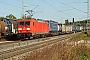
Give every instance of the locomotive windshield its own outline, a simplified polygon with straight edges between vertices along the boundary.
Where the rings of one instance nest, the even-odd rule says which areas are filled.
[[[24,26],[24,22],[20,22],[20,25]]]
[[[30,25],[30,21],[26,21],[28,22],[20,22],[20,25],[25,26],[26,25]]]
[[[30,21],[26,22],[25,21],[25,25],[30,25]]]

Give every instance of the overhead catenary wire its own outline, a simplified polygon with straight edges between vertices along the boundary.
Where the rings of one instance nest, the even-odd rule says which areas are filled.
[[[86,14],[88,12],[83,11],[79,9],[68,5],[69,4],[73,4],[80,3],[78,4],[84,3],[84,4],[89,2],[85,1],[83,2],[77,2],[65,3],[62,5],[66,4],[64,5],[71,8],[74,10],[76,10],[82,12]],[[62,4],[59,0],[57,0],[58,2]],[[79,19],[79,18],[78,17],[78,19]]]
[[[11,6],[18,8],[22,8],[17,6],[4,2],[0,2],[0,3]],[[19,11],[17,10],[4,7],[0,7],[4,9],[10,10]]]
[[[1,3],[7,5],[14,7],[21,9],[23,7],[15,6],[15,5],[4,2],[0,2]],[[56,19],[58,19],[56,17],[58,16],[54,17],[56,16],[50,16],[47,14],[45,15]],[[57,8],[50,4],[48,4],[52,6],[50,7],[56,8],[54,9],[59,10]],[[37,8],[38,5],[34,5],[37,7],[33,8],[33,9]],[[13,9],[9,9],[7,10],[11,10]],[[52,15],[54,15],[53,13]],[[20,1],[21,0],[19,0],[19,1]],[[7,9],[7,8],[6,7],[6,9]],[[15,11],[15,10],[14,9],[14,11]],[[45,11],[46,11],[46,10],[45,9]]]
[[[88,3],[86,2],[72,2],[70,3],[65,3],[68,4],[73,4],[76,3],[74,4],[79,3]]]
[[[37,5],[37,6],[32,9],[32,10],[36,9],[39,5]]]
[[[42,10],[45,10],[45,12],[48,12],[47,16],[49,16],[49,12],[51,15],[54,15],[55,14],[48,10],[43,8],[43,7],[41,7],[40,5],[39,6]],[[52,18],[58,18],[59,16],[57,16],[55,17],[55,16],[50,16],[50,17],[52,17]],[[44,12],[44,11],[43,11]]]
[[[8,3],[2,2],[0,0],[0,3],[11,6],[19,8],[22,8]]]
[[[22,7],[16,6],[5,2],[1,2],[0,0],[0,3],[7,5],[14,7],[21,9],[22,9]],[[11,10],[12,10],[12,9],[11,8]]]
[[[57,10],[58,11],[56,12],[61,11],[52,5],[43,0],[42,1],[47,4],[53,8]],[[69,14],[65,13],[65,15],[69,16],[70,18],[71,16]],[[63,11],[63,13],[64,13],[64,12]]]
[[[58,10],[57,8],[50,4],[43,0],[42,1],[55,9]]]
[[[34,14],[39,12],[34,12],[33,9],[34,11],[37,7],[41,7],[39,5],[35,5],[34,3],[34,5],[26,2],[24,0],[24,3],[26,3],[31,6],[26,6],[26,5],[23,7],[27,7],[36,6],[34,8],[29,11],[32,11],[33,15]],[[50,16],[47,14],[45,14],[43,15],[51,17],[56,18],[54,16]],[[15,1],[21,2],[23,1],[17,0]],[[28,11],[28,10],[29,9],[25,10]],[[42,9],[44,10],[43,7]],[[38,11],[41,12],[43,11]],[[45,9],[45,11],[46,11],[46,10]],[[47,10],[47,12],[48,12],[48,11]],[[29,14],[30,14],[30,13],[29,12]],[[32,15],[32,14],[31,13],[31,15]]]
[[[81,10],[74,7],[68,5],[64,3],[62,3],[62,4],[74,9],[84,13],[88,13],[86,12]]]
[[[68,9],[64,10],[58,11],[59,12],[71,10],[74,10],[72,9]]]
[[[58,13],[58,11],[60,11],[60,13],[62,13],[68,16],[70,16],[71,17],[70,14],[66,14],[64,11],[68,11],[69,9],[66,9],[66,10],[61,10],[61,11],[59,10],[60,9],[55,6],[45,1],[44,3],[48,4],[49,6],[53,7],[54,9],[57,10],[57,13]],[[44,8],[45,10],[44,11],[46,11],[46,13],[45,13],[48,17],[52,17],[52,18],[59,18],[57,16],[59,16],[60,17],[60,15],[57,15],[57,16],[53,16],[56,15],[50,11]],[[7,5],[9,4],[10,6],[12,6],[12,7],[20,8],[21,9],[22,7],[16,6],[8,3],[6,4]],[[36,9],[37,7],[40,7],[38,5],[35,5],[35,8],[34,8],[31,10]],[[21,0],[16,0],[20,2]],[[30,5],[30,3],[26,2],[25,3],[28,3]],[[26,6],[26,7],[30,7],[30,6]],[[49,16],[49,14],[52,14]],[[10,10],[10,9],[7,9]],[[44,1],[44,0],[43,0]],[[4,3],[3,3],[4,4]],[[25,8],[26,9],[26,8]],[[71,9],[72,10],[72,9]],[[47,10],[47,11],[46,10]],[[44,14],[44,13],[43,13]]]
[[[16,6],[5,2],[1,2],[0,0],[0,3],[7,5],[14,7],[21,9],[23,9],[22,14],[21,13],[22,17],[24,13],[24,6],[22,7]],[[9,8],[8,10],[10,10]],[[22,2],[23,2],[23,1],[22,0]],[[11,8],[11,10],[12,10],[12,9]],[[25,10],[26,10],[26,9],[25,8]]]
[[[52,5],[43,0],[42,1],[53,8],[58,11],[58,9]],[[45,10],[45,11],[49,12],[46,10]],[[53,18],[55,18],[54,16]],[[51,12],[51,14],[52,14],[52,13]],[[54,15],[54,14],[53,13],[53,15]]]
[[[66,4],[78,3],[89,3],[87,2],[72,2],[70,3],[61,3],[64,5],[76,10],[80,11],[84,13],[88,13],[86,12],[81,10],[77,8],[73,7],[69,5]],[[60,1],[58,0],[57,1],[60,3]]]
[[[58,9],[57,8],[43,0],[43,2],[47,4],[56,10],[59,10],[56,12],[61,11],[63,11]],[[60,12],[65,14],[63,15],[68,15],[66,16],[73,17],[68,14],[63,12]],[[59,17],[60,17],[60,16],[59,15]],[[61,22],[62,22],[62,21],[61,20]]]
[[[34,6],[38,6],[34,4],[31,4],[27,2],[24,1],[25,4],[26,2],[29,6],[27,7]],[[22,2],[21,0],[17,0],[15,1]]]
[[[7,10],[7,11],[13,11],[9,13],[16,12],[20,11],[21,12],[20,9],[22,8],[18,6],[15,6],[16,5],[10,4],[5,2],[2,2],[0,1],[0,3],[5,5],[12,6],[12,7],[18,8],[18,9],[11,9],[11,8],[7,8],[7,7],[0,7],[0,8]],[[6,14],[7,15],[7,13],[4,12],[4,13],[1,13],[1,14]],[[19,10],[18,9],[19,9]]]
[[[25,2],[24,0],[24,3],[28,3],[27,4],[32,6],[24,6],[27,7],[36,6],[31,10],[37,9],[35,8],[39,7],[48,12],[49,13],[54,15],[54,14],[43,8],[38,5],[33,4],[35,5]],[[22,2],[23,1],[17,0],[18,2]],[[48,14],[46,15],[50,17],[52,17],[48,15]],[[53,17],[55,18],[56,17],[52,16]]]
[[[23,7],[15,6],[15,5],[4,2],[0,2],[1,3],[7,5],[14,7],[21,9]],[[1,8],[9,10],[18,11],[18,10],[11,9],[9,8],[1,7]],[[33,10],[38,7],[38,5],[34,8],[33,9]],[[5,12],[4,14],[6,14]],[[19,0],[17,0],[17,1],[18,1]]]
[[[33,11],[34,10],[38,7],[39,7],[48,12],[51,14],[55,15],[54,14],[49,12],[50,11],[43,9],[45,8],[40,7],[40,5],[35,5],[34,4],[35,7],[29,11],[31,11],[32,10],[32,12],[35,12]],[[48,14],[43,14],[50,17],[55,18],[54,16],[49,16]],[[25,7],[29,7],[31,6],[27,6]],[[34,14],[37,13],[36,11]],[[32,7],[33,5],[32,5],[30,4]],[[42,12],[41,10],[40,12]],[[25,1],[25,3],[26,3],[26,2]],[[43,10],[43,12],[44,12],[44,11]]]
[[[4,7],[0,7],[0,8],[5,9],[11,11],[12,10],[18,12],[19,10],[12,9]]]

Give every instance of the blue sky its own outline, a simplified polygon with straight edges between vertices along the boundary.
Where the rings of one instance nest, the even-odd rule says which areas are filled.
[[[24,6],[27,6],[25,7],[24,7],[24,14],[27,14],[28,15],[27,11],[26,13],[25,11],[35,9],[33,10],[35,13],[33,17],[38,19],[38,18],[46,20],[52,20],[62,23],[60,22],[64,23],[65,20],[68,19],[70,23],[71,21],[72,23],[72,19],[74,16],[76,22],[77,21],[82,20],[87,18],[87,13],[84,12],[87,12],[87,3],[84,3],[88,1],[86,0],[24,0]],[[5,17],[7,15],[12,14],[19,18],[21,17],[22,7],[22,0],[0,0],[0,16],[4,16]]]

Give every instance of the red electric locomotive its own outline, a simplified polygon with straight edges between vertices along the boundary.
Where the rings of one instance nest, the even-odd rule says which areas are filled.
[[[18,34],[20,38],[29,38],[30,40],[30,37],[35,37],[33,38],[40,37],[45,37],[49,32],[48,22],[46,22],[42,20],[37,20],[33,18],[29,18],[31,19],[19,20],[18,23]]]

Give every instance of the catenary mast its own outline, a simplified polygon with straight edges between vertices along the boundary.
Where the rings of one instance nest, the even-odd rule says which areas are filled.
[[[90,20],[89,11],[89,0],[87,0],[87,25],[88,23],[89,18]]]
[[[21,19],[24,15],[24,0],[22,0],[22,10]]]

